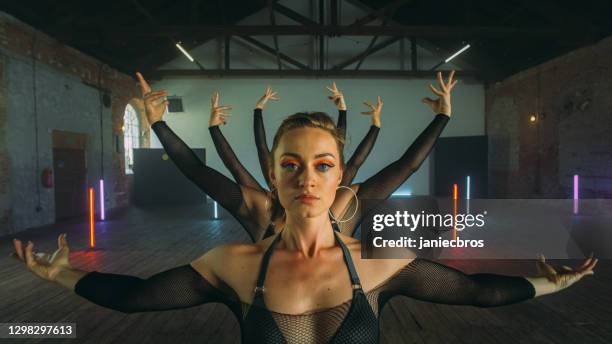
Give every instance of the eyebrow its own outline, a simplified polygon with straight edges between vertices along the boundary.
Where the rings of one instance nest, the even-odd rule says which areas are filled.
[[[301,156],[299,154],[290,152],[286,152],[281,155],[281,157],[286,156],[292,156],[297,158],[301,158]],[[315,158],[319,158],[328,156],[334,158],[335,160],[335,156],[331,153],[323,153],[315,155]]]

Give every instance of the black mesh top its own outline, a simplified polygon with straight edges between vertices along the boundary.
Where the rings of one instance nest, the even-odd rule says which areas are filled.
[[[242,302],[233,292],[222,292],[211,284],[188,264],[156,274],[146,279],[130,276],[106,273],[92,272],[80,279],[75,287],[75,293],[101,306],[127,313],[180,309],[213,302],[224,304],[230,308],[240,322],[242,343],[355,343],[378,343],[379,334],[379,314],[390,299],[397,296],[404,296],[424,301],[446,304],[485,307],[501,306],[532,298],[536,295],[532,284],[522,277],[507,276],[492,274],[465,274],[455,269],[427,260],[415,259],[378,286],[366,292],[357,287],[352,298],[334,307],[302,314],[290,314],[278,313],[267,309],[262,299],[254,298],[253,305]],[[358,275],[350,273],[352,264],[349,251],[343,251],[349,272],[346,283],[359,284]],[[266,290],[263,294],[270,293],[274,290]]]

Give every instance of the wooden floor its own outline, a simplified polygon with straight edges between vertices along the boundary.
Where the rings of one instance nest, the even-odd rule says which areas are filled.
[[[612,261],[600,261],[595,274],[569,289],[557,294],[506,307],[483,309],[472,307],[438,305],[416,301],[403,297],[396,298],[385,308],[381,317],[381,343],[612,343]],[[56,285],[39,280],[14,259],[7,257],[12,250],[11,236],[0,238],[0,323],[30,322],[73,322],[77,324],[77,339],[11,339],[0,339],[1,343],[36,342],[107,343],[240,343],[238,323],[223,305],[206,305],[185,310],[133,314],[127,315],[94,305]],[[187,263],[218,244],[232,242],[248,242],[248,236],[233,219],[210,220],[210,211],[203,207],[158,207],[142,209],[133,208],[104,223],[97,224],[96,244],[99,249],[92,251],[88,249],[88,230],[86,224],[74,222],[26,231],[14,236],[33,241],[38,251],[52,251],[55,247],[58,233],[67,232],[72,251],[71,259],[74,265],[82,269],[135,275],[144,277],[169,268]],[[535,274],[534,262],[489,262],[473,261],[446,262],[468,272],[492,272],[514,274]]]

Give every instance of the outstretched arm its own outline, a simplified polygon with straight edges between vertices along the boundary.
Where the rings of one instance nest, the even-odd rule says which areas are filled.
[[[237,183],[260,191],[265,191],[256,180],[246,169],[240,162],[234,152],[229,143],[228,143],[220,129],[220,125],[225,124],[230,113],[226,113],[232,108],[229,106],[218,106],[219,95],[216,91],[211,100],[211,115],[209,123],[209,131],[217,152],[225,166],[230,172]]]
[[[423,259],[415,259],[401,270],[382,287],[381,295],[383,304],[393,296],[402,295],[425,301],[446,304],[488,307],[507,305],[561,290],[576,282],[586,275],[593,274],[592,270],[598,261],[588,260],[577,270],[566,270],[564,274],[565,283],[550,281],[549,276],[539,277],[530,277],[510,276],[486,273],[472,274],[468,275],[460,271],[444,265]]]
[[[39,253],[33,253],[34,244],[30,242],[24,247],[20,240],[14,239],[15,257],[24,263],[29,270],[41,279],[57,283],[71,290],[77,294],[101,306],[126,313],[176,309],[189,307],[208,302],[228,302],[236,296],[229,297],[211,284],[198,272],[190,265],[181,266],[154,275],[146,279],[125,275],[84,271],[73,268],[69,261],[69,249],[65,234],[61,234],[58,238],[58,248],[53,254]]]
[[[279,100],[276,93],[268,86],[264,95],[259,100],[256,105],[254,112],[254,134],[257,151],[261,169],[269,189],[272,186],[270,179],[269,172],[271,165],[271,161],[270,152],[267,143],[263,120],[262,112],[268,100],[272,100],[276,101]]]
[[[347,163],[345,167],[341,184],[346,186],[351,184],[359,169],[365,161],[370,153],[376,141],[380,128],[380,116],[383,103],[380,97],[378,97],[377,107],[367,102],[363,103],[370,108],[370,111],[362,112],[363,115],[372,115],[372,124],[367,134],[362,140],[353,154]]]

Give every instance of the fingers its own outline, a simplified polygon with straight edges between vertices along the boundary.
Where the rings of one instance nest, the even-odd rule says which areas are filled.
[[[376,107],[367,101],[364,101],[363,104],[369,107],[370,107],[373,111]]]
[[[138,79],[141,91],[143,96],[148,93],[151,92],[151,88],[144,78],[141,73],[137,72],[136,75]]]
[[[151,93],[145,98],[145,102],[150,103],[155,103],[160,99],[166,96],[166,93],[164,92],[153,92],[155,93]]]
[[[16,257],[20,260],[24,262],[25,262],[25,259],[23,250],[22,243],[20,240],[16,239],[13,240],[14,244]]]
[[[439,72],[437,74],[437,79],[439,83],[439,84],[443,91],[446,91],[446,86],[442,78],[442,74],[443,73]]]
[[[421,101],[426,104],[433,107],[434,106],[436,101],[428,97],[424,98]]]
[[[434,93],[439,96],[444,96],[444,92],[441,91],[436,88],[431,84],[430,83],[429,87],[432,91]]]
[[[454,73],[455,75],[455,70],[452,70],[449,75],[447,83],[447,85],[451,85],[453,83]]]
[[[374,111],[370,111],[368,112],[361,112],[361,114],[366,115],[373,115],[374,113]]]
[[[34,246],[32,242],[30,241],[29,240],[27,246],[26,244],[25,253],[25,259],[26,265],[30,268],[34,267],[36,263],[35,262],[33,252],[33,248]]]
[[[219,95],[218,91],[216,91],[212,94],[211,101],[211,106],[213,107],[217,107],[218,105]]]
[[[382,107],[383,103],[381,97],[379,96],[377,96],[377,105],[380,107]]]

